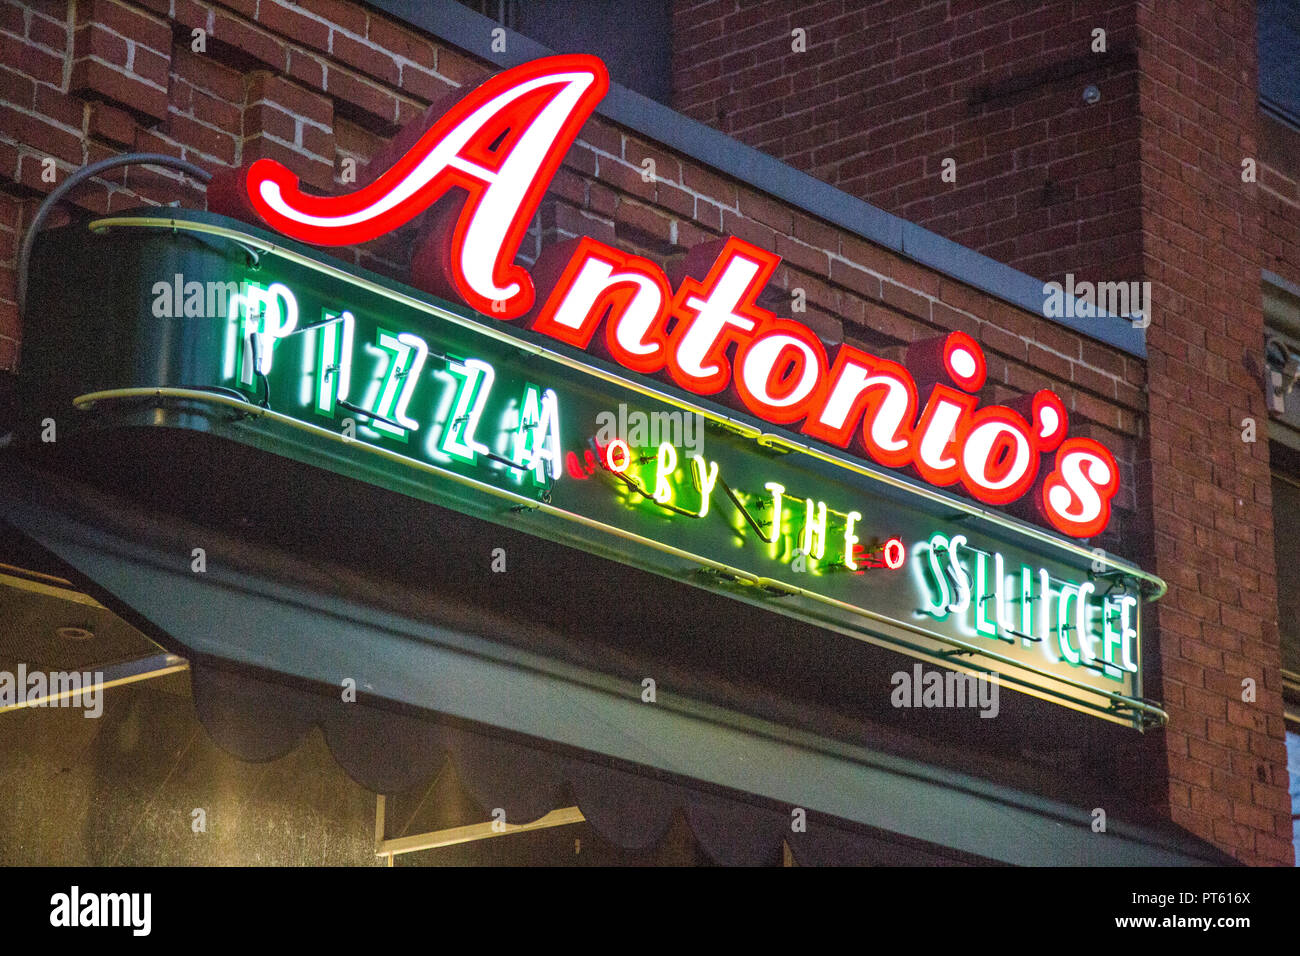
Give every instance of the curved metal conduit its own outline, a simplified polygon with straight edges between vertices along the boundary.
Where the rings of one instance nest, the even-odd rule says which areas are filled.
[[[43,200],[23,238],[16,266],[16,299],[19,316],[25,315],[28,266],[37,235],[52,210],[73,189],[82,183],[111,169],[134,165],[149,165],[177,169],[195,178],[206,186],[212,178],[211,173],[191,162],[164,154],[154,153],[127,153],[96,162],[83,167],[72,174]]]

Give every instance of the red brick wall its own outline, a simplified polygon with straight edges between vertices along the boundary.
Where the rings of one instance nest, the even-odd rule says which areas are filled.
[[[1129,555],[1153,513],[1160,524],[1157,568],[1175,584],[1159,645],[1164,683],[1177,715],[1168,750],[1172,782],[1166,814],[1249,859],[1283,859],[1275,832],[1286,785],[1272,715],[1278,714],[1276,644],[1250,629],[1251,614],[1268,619],[1271,547],[1267,540],[1267,473],[1263,445],[1231,450],[1231,470],[1195,442],[1249,413],[1263,417],[1232,357],[1217,342],[1175,364],[1179,336],[1197,338],[1192,319],[1204,309],[1221,324],[1260,267],[1240,240],[1193,263],[1161,260],[1160,236],[1149,233],[1144,249],[1169,321],[1154,338],[1160,421],[1148,441],[1145,364],[935,273],[598,118],[583,129],[533,226],[530,256],[545,242],[584,233],[643,253],[666,266],[698,241],[725,233],[741,236],[785,256],[764,304],[786,314],[790,288],[804,288],[809,310],[800,316],[832,342],[847,339],[894,357],[912,340],[959,327],[977,337],[989,353],[989,400],[1050,386],[1064,396],[1077,432],[1097,436],[1116,451],[1124,475],[1115,521],[1102,545]],[[492,73],[491,67],[358,5],[327,0],[232,0],[223,4],[178,0],[78,0],[77,6],[44,0],[32,6],[0,0],[0,364],[12,368],[21,338],[13,295],[15,246],[40,197],[54,187],[40,178],[42,159],[54,157],[61,179],[82,163],[135,148],[171,153],[214,170],[258,156],[276,156],[321,188],[338,188],[346,159],[362,167],[381,143],[443,93]],[[170,173],[130,170],[84,186],[74,195],[79,207],[99,211],[173,200],[202,207],[202,187]],[[1222,377],[1213,386],[1237,404],[1213,423],[1190,417],[1201,401],[1169,393],[1208,365]],[[341,253],[372,269],[403,275],[404,235]],[[1204,515],[1219,514],[1222,528],[1162,493],[1154,504],[1139,494],[1138,459],[1151,458],[1158,488],[1184,488]],[[1245,712],[1225,701],[1237,671],[1264,663],[1258,709]],[[1171,221],[1184,222],[1186,193],[1152,173],[1153,196],[1168,186]],[[1205,278],[1221,268],[1243,287],[1228,295]],[[191,29],[208,30],[208,53],[191,51]],[[658,181],[643,181],[642,160],[655,158]],[[1243,340],[1259,316],[1247,313],[1243,328],[1231,327]],[[1196,267],[1197,282],[1185,283],[1174,268]],[[1201,549],[1200,563],[1180,564],[1191,546]],[[1236,493],[1247,504],[1228,506],[1224,495]],[[1222,706],[1220,718],[1195,709]],[[1135,754],[1151,745],[1134,738]]]
[[[873,204],[1040,278],[1058,278],[1068,271],[1088,280],[1134,280],[1139,272],[1137,106],[1132,0],[1034,2],[1030,0],[839,3],[783,0],[738,4],[728,0],[676,0],[673,7],[675,108]],[[1093,28],[1106,29],[1106,53],[1091,52]],[[940,180],[943,158],[957,161],[955,184]],[[807,52],[792,52],[792,30],[807,30]],[[1100,103],[1085,106],[1081,91],[1092,83],[1102,91]]]
[[[1250,863],[1290,863],[1293,858],[1283,722],[1266,409],[1260,384],[1244,360],[1260,353],[1263,331],[1260,279],[1262,254],[1258,189],[1242,182],[1242,158],[1256,156],[1258,125],[1254,3],[1201,4],[1177,17],[1139,6],[1144,273],[1153,283],[1154,319],[1148,332],[1150,498],[1155,530],[1155,569],[1171,587],[1157,609],[1160,635],[1155,688],[1172,717],[1165,738],[1169,775],[1168,811],[1174,821]],[[1249,416],[1259,425],[1260,441],[1242,441],[1242,421]],[[1257,702],[1242,701],[1242,679],[1255,679]]]

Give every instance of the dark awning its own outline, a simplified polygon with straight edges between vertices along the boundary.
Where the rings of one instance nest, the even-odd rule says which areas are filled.
[[[133,503],[10,461],[0,466],[0,481],[11,491],[0,505],[0,517],[84,577],[93,594],[193,661],[198,714],[215,739],[241,757],[259,761],[286,753],[316,724],[345,771],[374,792],[393,793],[429,778],[450,754],[468,788],[485,807],[504,807],[510,820],[531,820],[563,804],[566,785],[589,822],[621,847],[642,847],[658,839],[673,809],[682,808],[705,849],[721,862],[746,863],[766,859],[785,839],[801,862],[929,862],[992,861],[1030,865],[1182,865],[1226,862],[1226,858],[1175,829],[1135,828],[1112,818],[1105,834],[1092,833],[1087,815],[1072,807],[944,768],[858,746],[660,687],[655,704],[643,703],[638,683],[542,651],[562,637],[540,628],[508,643],[493,637],[508,629],[518,638],[521,624],[478,605],[458,604],[453,595],[390,588],[343,565],[324,567],[208,527],[167,518]],[[367,706],[344,704],[337,688],[351,677]],[[807,833],[791,832],[791,809],[807,810]],[[191,570],[192,548],[204,547],[206,571]]]

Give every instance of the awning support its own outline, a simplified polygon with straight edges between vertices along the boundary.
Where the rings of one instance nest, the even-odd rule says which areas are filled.
[[[57,706],[60,701],[78,698],[110,688],[151,679],[188,670],[189,664],[184,658],[168,653],[160,653],[104,666],[93,665],[93,672],[100,675],[100,680],[70,689],[24,699],[8,705],[0,705],[0,714],[25,708]]]
[[[479,823],[391,839],[384,839],[386,800],[384,794],[378,794],[376,806],[375,852],[378,858],[386,860],[385,866],[393,866],[396,855],[432,849],[512,834],[550,828],[584,822],[585,817],[577,806],[553,810],[537,820],[522,824],[509,824],[498,821]]]

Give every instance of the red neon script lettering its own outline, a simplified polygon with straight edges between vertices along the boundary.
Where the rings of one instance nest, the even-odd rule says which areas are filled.
[[[988,369],[982,348],[962,331],[912,344],[902,365],[842,344],[832,360],[812,329],[757,305],[781,258],[733,237],[688,252],[676,293],[658,264],[585,237],[544,250],[532,275],[514,262],[524,235],[569,146],[608,88],[606,68],[592,55],[546,57],[501,73],[468,94],[445,114],[408,128],[390,148],[393,153],[414,142],[394,163],[349,195],[326,197],[303,194],[297,176],[268,158],[215,178],[209,188],[210,209],[261,221],[288,236],[319,245],[352,245],[382,236],[417,218],[455,186],[468,194],[462,206],[442,206],[412,245],[411,281],[422,289],[460,298],[482,314],[508,320],[525,317],[532,328],[578,349],[590,349],[635,372],[662,376],[696,395],[719,397],[771,423],[799,428],[808,437],[855,451],[889,468],[905,468],[937,487],[957,485],[982,502],[1005,506],[1029,494],[1047,521],[1065,534],[1087,538],[1105,530],[1120,473],[1112,454],[1091,438],[1065,438],[1069,420],[1062,400],[1047,389],[1007,405],[979,405]],[[613,445],[601,453],[610,469],[630,453]],[[591,465],[570,460],[570,475],[589,474]],[[1042,457],[1056,451],[1048,472]]]

